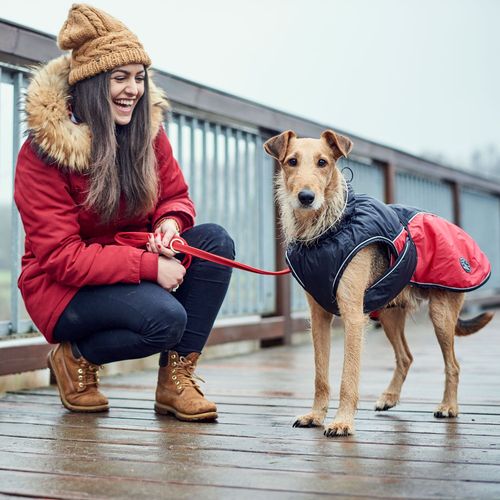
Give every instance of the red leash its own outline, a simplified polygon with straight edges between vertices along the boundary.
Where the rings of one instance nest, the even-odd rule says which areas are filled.
[[[288,268],[278,271],[267,271],[252,267],[242,263],[229,259],[189,246],[185,240],[179,236],[175,236],[170,242],[170,249],[176,253],[181,253],[185,255],[182,263],[187,269],[191,262],[193,256],[219,264],[254,273],[266,275],[284,275],[290,273],[290,269]],[[150,233],[142,232],[120,232],[115,235],[115,241],[123,245],[127,245],[137,247],[145,247],[148,241],[148,237]]]

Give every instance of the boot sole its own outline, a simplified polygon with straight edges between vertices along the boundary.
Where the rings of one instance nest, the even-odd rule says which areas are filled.
[[[60,397],[61,402],[65,408],[69,410],[74,412],[91,413],[101,412],[109,410],[109,405],[87,406],[77,406],[73,405],[66,400],[63,395],[63,392],[59,384],[59,381],[52,363],[52,350],[47,357],[47,361],[48,367],[53,377],[56,381]]]
[[[217,412],[207,412],[193,415],[185,414],[176,410],[172,407],[166,405],[162,405],[156,402],[154,408],[156,413],[163,414],[170,414],[174,415],[178,419],[184,421],[203,421],[214,420],[218,418]]]

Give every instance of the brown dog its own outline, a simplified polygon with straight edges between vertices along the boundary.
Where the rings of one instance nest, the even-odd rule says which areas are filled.
[[[330,130],[325,130],[320,139],[298,138],[293,131],[287,131],[268,140],[264,145],[265,150],[281,164],[281,170],[277,177],[277,196],[284,235],[287,243],[297,240],[312,240],[341,219],[346,199],[346,186],[342,175],[336,166],[336,161],[342,156],[347,156],[353,146],[351,140]],[[468,335],[477,331],[488,323],[493,315],[487,312],[469,321],[460,320],[459,315],[464,299],[464,293],[407,286],[380,313],[379,319],[395,352],[396,367],[391,381],[376,403],[375,410],[386,410],[398,404],[402,385],[413,359],[404,336],[404,326],[407,313],[415,309],[422,299],[429,299],[429,312],[444,358],[446,378],[443,400],[434,413],[436,417],[454,417],[458,416],[457,393],[459,366],[454,353],[454,335]],[[365,291],[387,270],[388,258],[376,243],[362,248],[348,264],[340,279],[336,296],[339,311],[343,319],[345,332],[345,347],[339,406],[333,421],[325,427],[325,436],[350,435],[354,430],[354,417],[357,409],[361,351],[363,340],[363,333],[368,317],[363,311]],[[330,329],[333,315],[318,304],[310,294],[306,293],[310,309],[315,362],[315,392],[312,412],[297,418],[294,427],[322,426],[327,413],[330,393],[329,380]]]

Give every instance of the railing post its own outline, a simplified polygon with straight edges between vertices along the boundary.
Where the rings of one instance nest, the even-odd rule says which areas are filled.
[[[11,333],[16,333],[20,332],[20,294],[17,287],[17,278],[20,274],[21,244],[21,240],[20,217],[16,205],[12,201],[11,210],[11,255],[12,259],[11,270],[11,323]],[[18,112],[18,107],[21,103],[21,92],[23,85],[23,76],[21,72],[17,72],[14,77],[13,94],[13,123],[12,156],[13,182],[15,177],[15,171],[20,144],[21,127],[20,122],[20,112]]]
[[[290,345],[293,331],[293,323],[291,315],[291,277],[288,275],[276,278],[276,315],[283,317],[283,344]],[[288,266],[285,257],[285,247],[282,238],[280,238],[281,230],[279,222],[279,210],[276,203],[274,208],[275,218],[275,234],[277,235],[276,256],[276,269],[282,269]],[[275,163],[275,174],[280,167],[275,161]]]
[[[457,182],[451,182],[452,195],[453,211],[453,221],[456,225],[461,227],[462,220],[461,213],[461,201],[460,184]]]
[[[395,186],[396,178],[396,169],[394,164],[390,162],[388,163],[384,162],[382,164],[384,168],[384,191],[385,203],[390,204],[396,202]]]

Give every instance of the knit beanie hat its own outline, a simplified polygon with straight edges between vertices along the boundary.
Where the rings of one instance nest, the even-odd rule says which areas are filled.
[[[68,80],[70,85],[103,72],[108,71],[116,67],[133,63],[142,64],[146,66],[151,65],[151,61],[137,37],[121,22],[102,11],[86,4],[73,4],[69,12],[68,17],[60,31],[58,38],[58,45],[63,50],[72,50],[71,67]]]

